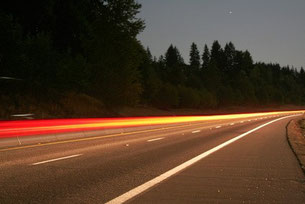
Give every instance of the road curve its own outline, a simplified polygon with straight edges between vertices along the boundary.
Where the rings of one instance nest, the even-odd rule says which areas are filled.
[[[46,145],[19,149],[7,149],[0,152],[0,203],[104,203],[118,198],[125,193],[130,191],[190,160],[226,142],[282,116],[268,116],[249,119],[218,121],[177,128],[131,134],[129,135]],[[214,202],[218,203],[255,202],[280,202],[305,203],[304,186],[304,175],[287,143],[285,135],[285,126],[291,118],[285,118],[269,124],[254,131],[216,151],[141,193],[127,199],[129,202],[140,203],[199,203]]]

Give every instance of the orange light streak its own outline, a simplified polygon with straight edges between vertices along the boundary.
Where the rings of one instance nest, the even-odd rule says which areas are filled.
[[[255,117],[263,117],[275,115],[282,115],[302,113],[305,111],[301,110],[299,111],[283,111],[271,112],[255,113],[237,114],[221,115],[199,116],[183,116],[149,117],[115,118],[103,118],[73,119],[63,119],[41,120],[8,121],[0,121],[0,138],[14,137],[19,136],[39,135],[46,134],[57,133],[72,132],[92,130],[97,130],[119,128],[133,127],[153,125],[160,125],[193,122],[207,121],[220,120],[241,119]]]

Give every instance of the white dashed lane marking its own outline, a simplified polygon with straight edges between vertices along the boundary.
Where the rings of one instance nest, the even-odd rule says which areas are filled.
[[[147,142],[151,142],[161,140],[165,138],[163,137],[159,138],[156,138],[148,140],[147,141]]]
[[[57,161],[76,157],[83,155],[81,154],[75,154],[77,155],[72,155],[64,157],[57,158],[43,161],[34,163],[30,165],[36,166],[34,165],[36,165],[48,163]]]

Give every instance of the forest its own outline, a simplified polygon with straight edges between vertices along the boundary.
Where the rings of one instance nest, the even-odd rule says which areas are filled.
[[[220,108],[232,106],[247,106],[251,107],[269,105],[281,105],[286,104],[305,105],[305,73],[303,68],[298,69],[287,66],[283,67],[277,64],[254,62],[249,52],[236,49],[231,41],[222,46],[216,39],[211,46],[192,43],[190,49],[189,60],[185,61],[176,46],[170,44],[164,55],[156,57],[151,54],[149,48],[145,48],[136,36],[145,29],[145,21],[137,16],[142,6],[134,0],[31,0],[25,1],[17,0],[1,1],[0,14],[0,105],[4,109],[9,106],[11,113],[24,103],[24,98],[31,98],[31,104],[56,103],[69,93],[83,94],[102,102],[106,107],[111,108],[126,106],[146,105],[163,109],[178,108],[195,108],[199,109],[214,108]]]

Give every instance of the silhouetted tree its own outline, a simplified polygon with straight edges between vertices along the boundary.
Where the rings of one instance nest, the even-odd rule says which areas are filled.
[[[183,60],[180,53],[178,49],[172,45],[171,44],[165,54],[165,58],[166,64],[167,67],[171,67],[181,64],[183,64]]]
[[[185,74],[183,70],[184,70],[185,66],[183,59],[178,49],[172,45],[170,45],[170,46],[165,54],[166,72],[167,76],[167,80],[171,83],[175,85],[179,84],[183,84],[185,81]]]
[[[204,50],[202,56],[202,69],[206,69],[208,66],[210,62],[210,52],[208,47],[205,43]]]
[[[194,43],[192,43],[190,53],[190,69],[191,69],[190,73],[198,73],[198,72],[200,68],[200,54],[196,44]]]
[[[212,45],[211,52],[211,58],[210,56],[211,63],[214,63],[218,68],[219,69],[223,71],[224,70],[225,58],[223,48],[222,50],[221,46],[218,41],[214,41]]]
[[[229,42],[229,43],[225,45],[224,51],[225,59],[225,72],[229,74],[233,69],[234,64],[235,52],[235,47],[232,42]]]

